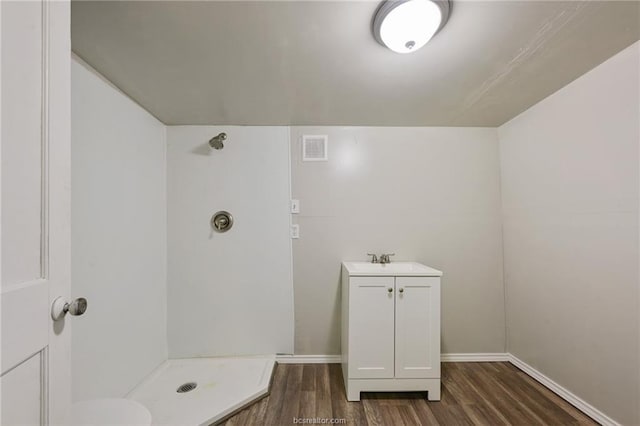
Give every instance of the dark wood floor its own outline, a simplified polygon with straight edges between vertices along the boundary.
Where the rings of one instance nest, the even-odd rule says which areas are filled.
[[[443,363],[442,398],[440,402],[428,402],[424,393],[363,393],[361,402],[350,402],[346,400],[340,364],[279,364],[274,376],[270,395],[228,419],[224,425],[261,425],[274,426],[295,424],[293,418],[345,418],[348,425],[394,426],[411,425],[523,425],[593,425],[598,424],[509,363]]]

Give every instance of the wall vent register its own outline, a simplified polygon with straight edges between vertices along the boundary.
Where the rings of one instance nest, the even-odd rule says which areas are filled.
[[[303,135],[302,140],[302,161],[328,161],[328,135]]]

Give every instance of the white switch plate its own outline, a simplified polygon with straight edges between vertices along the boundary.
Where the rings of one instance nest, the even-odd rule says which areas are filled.
[[[295,199],[292,199],[291,202],[291,213],[295,214],[300,213],[300,204],[299,200]]]
[[[299,226],[298,224],[294,224],[292,225],[291,226],[291,238],[294,239],[299,239]]]

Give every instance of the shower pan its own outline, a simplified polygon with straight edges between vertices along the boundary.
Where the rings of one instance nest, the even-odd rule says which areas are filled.
[[[275,363],[275,355],[251,357],[175,359],[167,361],[130,393],[126,396],[146,406],[152,414],[153,425],[209,425],[221,420],[250,403],[267,395]]]

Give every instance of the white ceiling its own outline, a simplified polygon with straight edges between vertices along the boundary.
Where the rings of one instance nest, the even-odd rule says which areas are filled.
[[[165,124],[460,126],[496,126],[502,124],[640,38],[640,3],[636,1],[488,1],[454,1],[448,25],[418,52],[402,56],[380,46],[372,37],[371,22],[379,2],[361,1],[205,1],[195,2],[173,1],[72,2],[72,43],[73,51]]]

